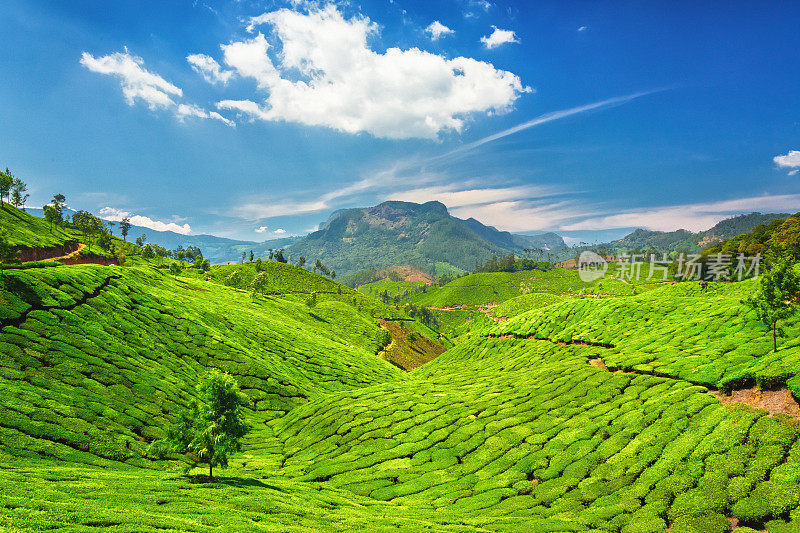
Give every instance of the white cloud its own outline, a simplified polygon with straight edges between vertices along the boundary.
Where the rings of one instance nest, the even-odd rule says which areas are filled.
[[[235,127],[235,123],[219,114],[217,111],[208,111],[199,107],[189,104],[178,104],[178,105],[175,111],[177,117],[180,119],[187,117],[194,117],[219,120],[229,126]]]
[[[124,53],[118,52],[97,58],[86,52],[82,53],[80,63],[90,71],[119,78],[124,97],[127,103],[132,106],[139,100],[145,102],[150,109],[169,109],[180,119],[187,117],[193,117],[218,120],[230,126],[235,125],[231,121],[223,117],[217,112],[210,112],[192,104],[181,103],[175,100],[183,97],[183,92],[180,88],[169,82],[162,77],[145,69],[143,59],[133,55],[126,48]]]
[[[792,176],[797,175],[800,170],[796,169],[792,170],[787,173],[788,176]]]
[[[128,53],[127,47],[124,54],[119,52],[96,58],[87,52],[82,53],[80,63],[91,71],[120,78],[123,94],[129,105],[134,105],[136,99],[142,99],[152,110],[158,107],[165,108],[175,105],[171,96],[182,96],[182,90],[161,77],[146,70],[143,66],[143,60]]]
[[[460,189],[454,184],[449,185],[435,186],[411,189],[406,191],[395,192],[387,195],[385,199],[422,203],[433,200],[442,202],[449,208],[456,208],[481,205],[506,201],[517,201],[534,197],[541,197],[556,194],[556,191],[544,187],[528,186],[504,187],[488,187],[468,189]]]
[[[438,20],[434,20],[424,31],[430,35],[431,40],[435,41],[439,40],[443,36],[449,35],[455,33],[453,30],[439,22]]]
[[[775,156],[773,160],[778,166],[782,168],[796,168],[800,167],[800,150],[793,150],[784,155]],[[798,172],[794,171],[790,171],[788,175],[794,175]]]
[[[501,45],[508,43],[520,43],[514,31],[508,30],[500,29],[492,25],[493,31],[490,35],[481,37],[480,40],[487,49],[494,49]]]
[[[280,53],[275,53],[264,35],[259,33],[250,39],[222,45],[224,63],[239,75],[256,81],[259,90],[268,93],[261,104],[251,99],[219,101],[218,108],[234,110],[259,120],[296,122],[307,125],[328,127],[350,133],[367,132],[375,136],[394,139],[415,138],[437,139],[440,133],[450,131],[461,132],[471,114],[478,113],[502,113],[509,110],[520,95],[530,91],[514,73],[496,69],[492,64],[463,57],[450,59],[414,48],[406,50],[390,47],[383,54],[370,50],[367,39],[378,33],[378,25],[362,15],[346,20],[334,4],[320,9],[313,9],[306,14],[286,9],[265,13],[250,20],[249,31],[267,23],[281,44]]]
[[[107,206],[99,210],[100,217],[106,220],[118,222],[125,218],[129,218],[132,225],[144,227],[157,231],[169,231],[185,235],[191,234],[191,228],[189,224],[179,225],[173,222],[167,223],[139,215],[132,215],[128,212]]]
[[[589,230],[637,227],[661,231],[673,231],[677,229],[685,229],[696,232],[708,229],[720,221],[733,215],[755,211],[768,212],[800,212],[800,194],[789,195],[768,195],[720,201],[716,202],[634,209],[615,214],[586,218],[580,221],[564,225],[564,230]]]
[[[273,231],[269,231],[268,226],[261,226],[255,229],[256,234],[257,233],[263,234],[267,233],[272,235],[270,236],[281,236],[287,233],[285,229],[279,228]]]
[[[227,84],[234,74],[231,70],[223,70],[216,60],[209,56],[204,54],[192,54],[187,56],[187,60],[195,71],[202,75],[205,80],[213,84],[219,83],[223,84]]]
[[[580,26],[577,30],[579,32],[583,32],[587,30],[588,28],[587,26],[583,25],[584,26]]]

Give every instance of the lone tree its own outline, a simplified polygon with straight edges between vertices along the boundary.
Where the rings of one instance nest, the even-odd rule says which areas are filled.
[[[12,204],[16,207],[24,210],[24,206],[30,196],[29,194],[26,194],[27,188],[27,184],[18,178],[14,178],[12,182],[10,199]]]
[[[266,272],[262,272],[257,274],[250,285],[250,289],[252,290],[252,297],[255,298],[260,293],[266,293],[271,286],[269,277]]]
[[[127,240],[127,236],[132,226],[129,218],[126,217],[121,220],[120,225],[121,234],[123,237],[126,242]]]
[[[58,209],[51,204],[43,206],[44,217],[50,225],[51,233],[55,225],[60,224],[63,222],[62,216]]]
[[[773,334],[773,350],[777,352],[777,335],[782,332],[778,326],[778,321],[788,318],[795,313],[797,309],[794,303],[800,290],[800,276],[794,271],[792,261],[785,255],[780,255],[775,259],[767,272],[762,276],[758,292],[744,302],[756,311],[760,320],[767,325]]]
[[[0,170],[0,207],[3,207],[2,203],[4,198],[9,199],[9,195],[15,179],[7,167],[4,172]]]
[[[213,466],[228,467],[228,455],[241,450],[240,440],[250,429],[243,420],[242,407],[248,405],[249,400],[245,394],[241,392],[235,379],[229,374],[212,370],[198,387],[199,401],[195,400],[190,410],[182,414],[178,423],[169,432],[168,441],[176,452],[186,455],[192,462],[192,467],[202,464],[209,464],[209,478],[213,481]]]

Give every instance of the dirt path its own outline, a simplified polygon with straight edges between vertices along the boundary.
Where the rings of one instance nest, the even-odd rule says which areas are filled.
[[[68,254],[62,256],[49,258],[42,260],[45,261],[57,261],[65,259],[69,259],[75,256],[81,252],[87,246],[83,243],[79,243],[78,248],[74,251]]]

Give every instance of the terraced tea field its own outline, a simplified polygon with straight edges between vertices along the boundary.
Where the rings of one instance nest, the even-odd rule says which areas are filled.
[[[624,532],[766,530],[779,533],[800,530],[800,423],[794,418],[719,400],[719,393],[756,386],[799,392],[798,323],[790,320],[778,352],[773,353],[766,329],[740,301],[754,290],[755,283],[713,284],[703,292],[694,284],[651,285],[633,295],[634,284],[602,282],[607,297],[579,297],[566,270],[532,282],[542,289],[518,295],[524,277],[499,273],[478,275],[492,288],[510,287],[504,302],[486,313],[510,318],[498,323],[486,316],[461,325],[456,346],[408,373],[376,356],[392,339],[375,319],[390,318],[408,325],[402,311],[295,267],[269,263],[272,290],[255,297],[247,290],[250,266],[213,268],[210,281],[196,273],[173,277],[151,267],[43,266],[2,270],[0,284],[0,527],[10,530],[139,531],[619,531]],[[181,473],[182,460],[148,455],[148,447],[191,400],[197,381],[209,367],[232,373],[251,400],[246,416],[253,428],[242,451],[213,483]],[[487,303],[479,291],[469,301],[447,300],[455,305]],[[439,295],[471,294],[466,283]]]

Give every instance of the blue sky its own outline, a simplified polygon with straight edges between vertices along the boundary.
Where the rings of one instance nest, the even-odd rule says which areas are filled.
[[[412,1],[390,0],[338,3],[231,1],[5,1],[0,9],[0,120],[0,163],[30,183],[31,206],[42,206],[56,191],[66,193],[70,207],[90,210],[112,219],[128,214],[141,225],[256,240],[311,231],[335,209],[372,205],[387,199],[444,201],[454,215],[521,232],[553,230],[575,239],[604,240],[636,228],[701,230],[734,213],[800,210],[800,71],[797,3],[753,3],[643,2],[515,2],[472,0]]]

